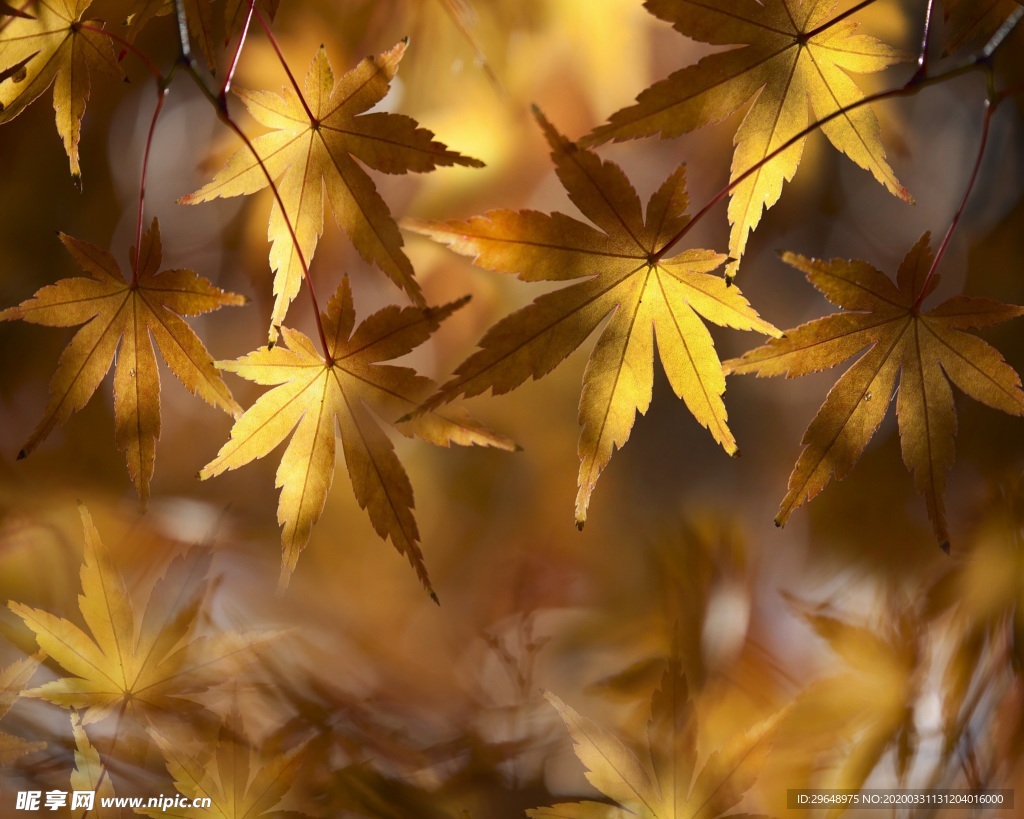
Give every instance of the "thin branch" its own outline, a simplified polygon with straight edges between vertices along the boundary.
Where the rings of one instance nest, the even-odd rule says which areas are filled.
[[[148,132],[144,152],[138,202],[135,249],[132,262],[132,286],[137,285],[141,250],[141,245],[148,164],[156,126],[167,95],[170,78],[160,84],[157,101]]]
[[[178,34],[181,59],[191,64],[193,61],[190,44],[186,11],[185,10],[183,0],[174,0],[174,5]]]
[[[309,107],[304,95],[291,70],[284,56],[268,22],[259,9],[254,7],[254,13],[258,21],[263,28],[300,102],[311,123],[315,123],[319,121],[313,114]]]
[[[917,63],[918,67],[914,77],[922,77],[927,75],[929,46],[932,29],[932,23],[935,0],[927,0],[927,5],[921,43]]]
[[[240,35],[223,83],[218,95],[219,99],[224,100],[230,88],[237,66],[249,29],[251,23],[256,0],[249,0],[247,12]]]
[[[931,77],[914,75],[904,86],[866,96],[808,125],[742,173],[735,177],[724,187],[685,225],[661,248],[651,256],[651,262],[656,264],[673,247],[716,205],[747,179],[777,157],[808,136],[834,120],[866,105],[883,100],[914,95],[925,88],[938,84],[985,66],[989,58],[979,55]]]
[[[912,311],[916,312],[920,307],[953,235],[960,221],[979,175],[982,162],[988,142],[992,118],[998,103],[990,97],[985,100],[982,132],[976,159],[963,196],[942,242],[937,250],[931,266],[914,303]]]

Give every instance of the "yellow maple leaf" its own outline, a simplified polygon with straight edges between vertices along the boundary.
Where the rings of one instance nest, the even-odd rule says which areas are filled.
[[[390,541],[412,564],[426,589],[432,592],[419,544],[419,532],[413,513],[413,492],[407,475],[376,417],[391,424],[417,406],[436,386],[411,369],[379,363],[406,354],[429,338],[440,322],[466,301],[458,301],[436,309],[386,307],[365,319],[357,328],[350,284],[345,277],[321,318],[328,349],[321,355],[306,334],[282,327],[284,345],[261,349],[234,361],[218,362],[219,367],[262,385],[275,385],[235,422],[230,439],[199,475],[205,480],[265,456],[293,432],[276,474],[276,486],[282,489],[278,510],[284,550],[280,585],[285,585],[323,510],[333,479],[336,455],[335,428],[340,427],[343,451],[357,501],[367,511],[377,533]],[[515,445],[459,413],[432,413],[404,422],[397,427],[404,435],[415,435],[438,445],[487,445],[511,450]]]
[[[73,811],[72,816],[81,819],[90,816],[102,818],[109,815],[118,815],[118,811],[103,811],[102,800],[116,796],[109,770],[103,763],[97,750],[91,743],[85,730],[81,714],[72,711],[71,716],[72,734],[75,741],[74,759],[75,767],[70,777],[70,785],[73,791],[83,792],[90,791],[94,793],[93,802],[94,806],[90,811],[88,807]]]
[[[886,414],[899,376],[897,411],[904,464],[914,472],[916,488],[924,495],[937,540],[948,549],[948,535],[942,498],[946,472],[953,463],[956,414],[950,383],[980,402],[1013,415],[1024,415],[1024,394],[1019,377],[993,346],[964,331],[994,325],[1024,314],[1024,308],[981,298],[954,296],[928,312],[921,312],[920,303],[934,290],[940,277],[931,274],[933,258],[927,232],[905,257],[898,270],[896,282],[864,261],[836,259],[822,262],[786,252],[783,259],[804,273],[829,301],[846,310],[803,325],[724,365],[726,372],[793,377],[833,367],[865,349],[870,348],[836,383],[804,435],[803,448],[789,480],[789,487],[775,522],[783,526],[793,510],[822,491],[833,475],[841,480],[854,466]]]
[[[231,632],[207,637],[197,635],[197,620],[207,587],[211,553],[196,548],[172,561],[151,592],[140,623],[137,619],[123,578],[99,536],[86,507],[80,510],[85,536],[84,561],[81,570],[82,593],[77,601],[88,632],[70,621],[17,602],[9,602],[9,608],[33,631],[41,649],[70,675],[25,692],[23,696],[40,698],[62,707],[82,710],[83,725],[98,721],[117,708],[134,716],[143,713],[190,713],[198,710],[189,697],[223,681],[230,674],[231,666],[249,652],[254,640]]]
[[[155,340],[167,365],[190,392],[233,415],[241,413],[200,339],[179,316],[195,315],[246,302],[244,297],[221,290],[189,269],[159,271],[162,253],[158,223],[156,219],[141,239],[137,274],[126,282],[114,257],[92,244],[60,233],[60,238],[79,266],[92,277],[68,278],[41,289],[32,298],[15,307],[0,312],[0,321],[20,319],[31,323],[63,327],[84,324],[62,354],[50,385],[50,398],[39,425],[20,452],[19,459],[28,456],[47,435],[87,403],[116,359],[114,380],[115,442],[126,455],[129,472],[145,509],[155,464],[155,448],[160,432],[160,379],[151,337]]]
[[[270,262],[275,272],[274,291],[276,297],[271,323],[270,340],[275,341],[288,307],[299,290],[303,273],[299,253],[308,266],[323,230],[324,192],[340,226],[346,231],[362,258],[380,268],[421,307],[425,305],[410,262],[402,250],[403,240],[387,206],[371,180],[356,159],[375,170],[387,173],[426,172],[443,165],[483,166],[480,162],[448,149],[408,116],[382,112],[363,113],[384,98],[407,46],[405,40],[386,53],[366,59],[336,82],[324,48],[319,49],[307,74],[303,96],[285,88],[282,95],[266,92],[238,92],[255,119],[273,130],[251,141],[276,186],[298,241],[298,250],[275,201],[271,209],[268,236],[271,241]],[[210,183],[179,201],[190,204],[221,197],[255,193],[268,185],[267,176],[247,147],[236,152]]]
[[[645,219],[638,196],[620,167],[570,143],[539,115],[558,175],[573,202],[600,230],[560,213],[497,210],[465,221],[442,222],[407,220],[407,227],[442,242],[486,269],[514,273],[525,281],[585,280],[540,297],[532,304],[500,321],[479,342],[481,349],[458,367],[455,375],[425,407],[432,408],[461,395],[508,392],[528,379],[546,375],[587,339],[602,322],[608,320],[585,371],[579,413],[581,428],[576,524],[582,527],[598,476],[630,435],[636,412],[646,413],[652,395],[655,336],[662,364],[674,391],[730,455],[737,451],[722,398],[725,382],[711,336],[700,317],[723,326],[775,335],[779,332],[760,318],[737,289],[711,273],[727,258],[713,251],[692,249],[662,260],[655,251],[688,222],[684,166],[680,166],[650,198]]]
[[[177,791],[191,800],[207,798],[211,806],[202,808],[165,807],[142,809],[137,812],[143,815],[173,819],[259,819],[263,817],[298,819],[307,814],[274,810],[291,788],[304,758],[302,750],[270,755],[253,746],[246,735],[240,715],[236,709],[221,726],[215,743],[198,754],[190,754],[178,743],[154,730],[151,734],[164,759]]]
[[[646,765],[624,741],[578,713],[552,693],[545,695],[565,722],[575,744],[574,750],[587,769],[588,782],[622,807],[590,801],[560,804],[526,811],[531,819],[696,819],[716,819],[738,803],[754,783],[766,761],[769,745],[767,738],[777,719],[773,718],[759,722],[708,756],[697,774],[697,723],[695,710],[678,660],[671,660],[651,701],[651,714],[647,735],[651,766]]]
[[[595,129],[581,144],[598,144],[660,134],[667,139],[723,119],[754,99],[736,134],[731,179],[747,172],[808,126],[808,105],[818,121],[862,99],[864,95],[848,74],[878,72],[908,56],[868,36],[855,33],[858,25],[843,14],[835,15],[836,2],[802,2],[798,0],[766,0],[762,5],[750,0],[724,0],[711,4],[679,0],[646,0],[645,8],[687,37],[716,46],[739,45],[743,47],[712,54],[678,71],[639,94],[636,103],[613,114],[608,123]],[[778,202],[784,181],[792,180],[802,154],[802,138],[734,188],[727,213],[731,223],[729,276],[734,275],[750,233],[758,225],[763,211]],[[903,200],[913,201],[886,161],[877,119],[866,105],[849,111],[821,127],[832,144]]]
[[[0,670],[0,720],[6,715],[17,700],[28,681],[36,671],[40,661],[40,657],[26,657],[7,666]],[[0,731],[0,765],[7,766],[22,756],[45,747],[45,742],[32,742]]]
[[[12,120],[54,83],[54,104],[57,128],[69,157],[71,174],[76,181],[80,178],[79,145],[82,120],[91,89],[90,72],[96,69],[120,78],[121,73],[109,38],[104,34],[82,28],[82,18],[92,0],[39,0],[34,3],[21,3],[17,10],[25,14],[0,20],[0,70],[18,69],[0,81],[0,124]],[[102,21],[88,21],[94,28],[102,27]]]
[[[860,790],[887,750],[894,747],[897,779],[903,785],[917,746],[914,703],[919,700],[923,681],[924,631],[915,608],[890,600],[877,624],[853,624],[829,611],[828,606],[812,606],[787,596],[789,604],[843,662],[843,671],[812,683],[800,693],[790,712],[791,725],[796,726],[795,740],[811,747],[819,746],[836,763],[827,767],[821,787]]]

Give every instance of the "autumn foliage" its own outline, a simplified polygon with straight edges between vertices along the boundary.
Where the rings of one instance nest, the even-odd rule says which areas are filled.
[[[351,0],[4,0],[0,5],[0,218],[4,450],[0,455],[0,563],[5,607],[0,665],[0,815],[25,808],[14,794],[37,793],[69,816],[367,817],[605,819],[783,815],[793,788],[1010,791],[1024,774],[1024,458],[1020,264],[1024,260],[1022,2],[951,0],[645,0]],[[177,793],[173,809],[101,802]],[[93,809],[59,801],[77,791],[96,792]]]

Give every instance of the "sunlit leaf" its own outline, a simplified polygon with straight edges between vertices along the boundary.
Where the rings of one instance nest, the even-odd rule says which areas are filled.
[[[832,478],[842,479],[854,466],[883,419],[895,393],[904,463],[913,471],[917,489],[925,497],[936,538],[946,548],[949,542],[943,500],[946,472],[953,463],[956,416],[950,383],[984,404],[1016,416],[1024,414],[1024,394],[1019,377],[994,347],[965,331],[995,325],[1024,314],[1024,308],[987,299],[956,295],[926,313],[919,306],[938,284],[938,276],[929,276],[933,260],[927,232],[901,262],[896,282],[867,263],[859,260],[814,260],[787,252],[782,259],[805,273],[828,300],[845,310],[788,331],[785,335],[724,364],[726,372],[793,377],[833,367],[868,347],[867,352],[839,379],[804,435],[803,448],[789,480],[789,488],[775,521],[782,526],[796,507],[816,496]]]
[[[680,166],[652,196],[644,216],[636,192],[620,167],[576,146],[561,135],[538,113],[559,177],[574,203],[599,229],[560,213],[497,210],[465,221],[435,222],[408,220],[407,227],[446,244],[486,269],[517,274],[523,281],[580,281],[538,298],[534,303],[500,321],[478,343],[482,349],[466,360],[426,407],[435,407],[458,396],[509,392],[530,378],[539,378],[554,369],[601,325],[605,325],[584,374],[579,416],[581,428],[576,524],[583,525],[593,489],[615,450],[627,442],[637,412],[645,413],[651,401],[655,344],[672,387],[694,416],[731,455],[738,452],[722,399],[725,383],[713,341],[702,319],[721,325],[778,336],[778,331],[759,317],[739,291],[712,273],[726,258],[710,250],[689,249],[667,259],[655,258],[655,250],[688,222],[684,167]]]

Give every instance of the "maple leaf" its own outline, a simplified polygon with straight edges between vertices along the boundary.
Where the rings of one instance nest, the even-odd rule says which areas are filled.
[[[82,27],[82,18],[92,0],[38,0],[32,7],[32,13],[6,17],[0,24],[0,69],[6,74],[0,78],[0,124],[11,121],[53,84],[57,128],[69,159],[71,174],[77,185],[80,176],[79,145],[82,120],[91,90],[90,73],[94,69],[120,78],[121,73],[109,38],[100,32]],[[91,27],[102,28],[102,21],[87,21]],[[16,10],[23,12],[31,5],[23,2]]]
[[[796,611],[844,662],[846,669],[828,678],[811,683],[799,696],[790,715],[808,744],[816,735],[830,755],[839,750],[843,761],[829,771],[825,788],[859,790],[889,747],[894,745],[898,780],[903,784],[916,748],[915,711],[911,704],[919,699],[922,679],[919,669],[923,656],[923,631],[916,609],[889,601],[876,627],[852,623],[831,614],[825,606],[810,606],[787,595],[787,600]]]
[[[94,791],[94,803],[96,807],[92,810],[87,809],[76,811],[71,815],[83,818],[89,815],[105,816],[101,801],[115,796],[112,780],[96,749],[89,740],[84,727],[81,714],[72,711],[71,716],[72,732],[75,743],[74,759],[75,767],[70,778],[71,791]],[[99,814],[95,809],[99,807]]]
[[[626,819],[635,815],[644,819],[715,819],[737,804],[754,783],[767,758],[769,733],[776,718],[761,721],[710,755],[697,775],[697,726],[695,710],[678,660],[671,660],[651,701],[651,714],[647,736],[652,767],[648,767],[622,740],[579,714],[550,692],[545,695],[565,722],[575,743],[574,750],[587,769],[587,779],[593,786],[620,805],[622,809],[595,802],[564,803],[526,811],[531,819]]]
[[[210,798],[210,807],[200,809],[168,807],[141,809],[136,812],[144,815],[174,819],[197,819],[202,816],[217,819],[260,819],[264,817],[276,819],[298,819],[306,815],[290,811],[274,810],[290,790],[304,758],[301,750],[269,756],[263,754],[250,743],[242,725],[240,714],[235,710],[220,728],[215,745],[198,755],[190,755],[180,745],[156,731],[150,732],[163,757],[178,792],[193,799]]]
[[[129,472],[145,509],[155,462],[155,446],[160,434],[160,380],[151,337],[155,340],[167,365],[190,392],[233,415],[241,413],[202,342],[180,316],[199,314],[246,302],[245,297],[223,291],[189,269],[159,271],[162,253],[157,219],[141,238],[137,275],[126,281],[113,257],[96,246],[61,233],[59,237],[78,265],[92,277],[67,278],[44,288],[20,305],[0,312],[0,321],[20,319],[31,323],[63,327],[84,324],[62,354],[50,385],[50,397],[43,417],[18,457],[29,455],[46,436],[87,403],[117,357],[114,379],[115,442],[126,455]]]
[[[943,54],[949,55],[966,44],[975,41],[987,41],[1009,18],[1015,12],[1019,13],[1022,3],[1018,0],[944,0],[943,7],[947,33],[947,42]]]
[[[137,619],[123,577],[116,568],[85,507],[79,507],[85,535],[84,562],[81,571],[82,594],[77,599],[88,633],[73,622],[11,600],[9,607],[35,634],[40,648],[70,675],[25,692],[23,696],[40,698],[62,707],[83,710],[82,724],[97,722],[119,707],[124,711],[181,714],[198,710],[188,697],[223,681],[232,662],[250,650],[254,640],[229,632],[206,638],[196,635],[197,619],[208,584],[206,577],[211,563],[211,553],[196,548],[171,562],[161,579],[154,585],[140,623]]]
[[[497,323],[478,344],[482,348],[458,367],[455,375],[424,407],[433,408],[460,395],[472,396],[490,389],[495,394],[507,393],[527,380],[548,374],[608,319],[584,373],[579,415],[582,432],[578,448],[581,461],[576,509],[576,524],[582,527],[599,474],[628,439],[637,412],[645,413],[651,400],[655,335],[662,365],[676,394],[730,455],[738,451],[721,397],[726,385],[711,337],[700,317],[720,325],[778,336],[778,331],[759,317],[739,291],[712,273],[727,257],[711,251],[692,249],[663,260],[655,255],[660,246],[688,222],[684,166],[680,166],[650,198],[645,221],[637,194],[620,167],[578,147],[560,134],[537,112],[551,148],[556,171],[574,204],[601,230],[560,213],[498,210],[464,221],[443,222],[407,220],[407,227],[446,244],[484,268],[516,274],[525,281],[585,280],[550,293]]]
[[[28,681],[34,673],[40,662],[40,657],[26,657],[7,666],[0,671],[0,720],[6,715],[17,700]],[[32,742],[0,731],[0,765],[7,766],[23,755],[45,748],[45,742]]]
[[[1024,314],[1024,308],[981,298],[954,296],[926,313],[919,306],[938,284],[938,275],[929,276],[933,259],[926,232],[901,262],[895,283],[886,275],[861,260],[813,260],[789,252],[782,259],[803,272],[828,300],[847,311],[812,321],[724,365],[726,372],[793,377],[833,367],[865,349],[870,348],[836,383],[804,435],[802,451],[790,477],[788,490],[775,521],[781,527],[795,508],[819,494],[833,475],[840,480],[852,469],[885,416],[899,375],[897,411],[904,464],[913,471],[918,492],[924,494],[937,540],[948,549],[948,535],[942,498],[946,472],[953,463],[956,416],[950,382],[978,401],[1013,415],[1024,415],[1024,397],[1019,376],[990,344],[964,331],[991,326]]]
[[[374,416],[390,424],[417,406],[435,387],[433,382],[407,368],[379,363],[405,354],[426,341],[442,320],[465,303],[465,299],[434,309],[386,307],[365,319],[354,331],[355,315],[350,284],[345,277],[321,318],[327,343],[326,357],[320,354],[306,334],[283,327],[284,345],[257,350],[235,361],[218,362],[219,367],[262,385],[275,385],[235,422],[230,439],[199,475],[205,480],[265,456],[294,431],[276,474],[276,486],[282,490],[278,510],[284,550],[280,585],[284,587],[322,512],[335,470],[335,428],[340,427],[343,451],[357,501],[367,511],[377,533],[408,558],[427,590],[433,594],[420,548],[411,485],[391,443]],[[431,413],[396,426],[404,435],[415,435],[436,444],[485,445],[514,450],[515,444],[488,431],[464,415]]]
[[[403,239],[382,197],[356,159],[375,170],[387,173],[427,172],[439,166],[456,165],[483,167],[481,162],[448,149],[408,116],[382,112],[363,113],[385,97],[408,43],[404,41],[377,57],[367,58],[336,82],[324,48],[319,49],[306,76],[304,96],[283,88],[283,96],[268,92],[237,92],[258,122],[274,130],[251,141],[271,177],[278,181],[277,188],[298,241],[298,251],[275,200],[271,210],[268,236],[272,243],[269,262],[276,273],[274,284],[275,301],[269,338],[274,342],[288,307],[299,290],[303,273],[299,254],[309,264],[323,229],[324,191],[340,226],[346,231],[362,258],[380,268],[421,307],[425,305],[410,262],[402,250]],[[189,205],[220,197],[255,193],[268,185],[266,174],[248,148],[237,151],[209,184],[178,201]]]
[[[734,138],[735,148],[731,170],[732,180],[751,169],[808,126],[808,106],[818,121],[863,99],[863,93],[847,74],[878,72],[909,56],[866,35],[855,34],[858,25],[844,14],[834,15],[836,2],[801,2],[797,0],[766,0],[762,5],[748,0],[722,0],[714,4],[682,0],[645,0],[645,8],[686,36],[715,46],[744,45],[736,49],[714,53],[654,84],[638,96],[635,104],[614,114],[580,143],[590,145],[654,135],[671,138],[725,118],[754,99]],[[804,139],[763,165],[733,189],[728,211],[731,228],[729,276],[734,275],[750,233],[758,225],[763,211],[778,202],[784,181],[792,180],[801,159]],[[832,144],[902,200],[913,201],[886,161],[878,121],[867,106],[860,106],[820,127]]]

